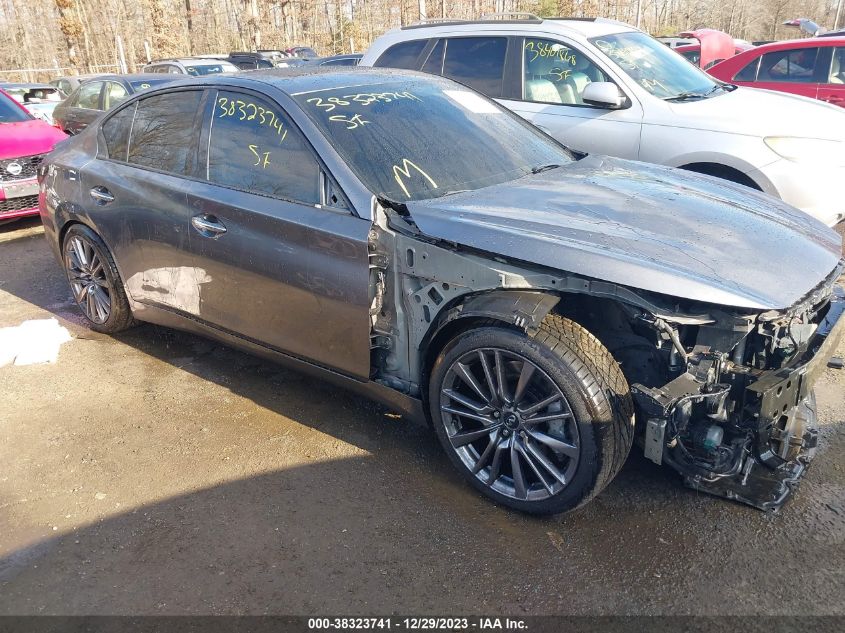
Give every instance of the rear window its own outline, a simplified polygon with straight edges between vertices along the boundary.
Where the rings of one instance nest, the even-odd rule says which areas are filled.
[[[32,119],[33,117],[24,110],[15,102],[4,94],[0,94],[0,123],[9,123],[25,121]]]
[[[207,64],[185,65],[185,69],[188,74],[192,76],[202,76],[234,71],[238,70],[238,68],[232,64],[226,63],[222,63],[218,64]]]
[[[476,38],[456,38],[447,40],[443,70],[443,75],[472,87],[490,97],[498,97],[502,95],[505,58],[507,47],[507,39],[503,37],[480,37]]]
[[[193,166],[191,160],[197,135],[196,123],[201,91],[191,90],[152,96],[137,102],[137,108],[132,128],[127,161],[137,165],[171,173],[187,175],[192,172]]]
[[[129,136],[137,104],[133,104],[121,110],[104,122],[102,126],[102,133],[105,141],[107,154],[109,158],[126,162]]]
[[[137,92],[172,81],[174,79],[168,78],[157,78],[153,79],[135,80],[130,80],[129,83],[133,90],[133,92]]]
[[[735,81],[754,82],[757,78],[757,71],[760,61],[760,57],[757,57],[749,63],[733,77]]]
[[[379,67],[410,69],[417,69],[417,59],[422,52],[428,40],[417,40],[400,43],[392,46],[385,51],[373,65]]]

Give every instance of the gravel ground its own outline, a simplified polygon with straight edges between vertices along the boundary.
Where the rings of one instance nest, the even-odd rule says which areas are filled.
[[[675,474],[645,461],[635,450],[620,475],[599,498],[572,516],[538,519],[507,512],[478,496],[454,474],[432,434],[361,398],[199,338],[146,325],[114,338],[86,330],[36,222],[21,222],[0,228],[0,328],[53,317],[71,333],[55,363],[0,367],[0,464],[0,614],[375,614],[380,613],[643,614],[845,614],[845,371],[827,370],[818,388],[821,423],[821,451],[795,497],[779,513],[769,514],[684,489]]]

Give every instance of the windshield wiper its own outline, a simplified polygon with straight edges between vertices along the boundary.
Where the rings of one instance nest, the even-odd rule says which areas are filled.
[[[705,92],[683,92],[671,97],[664,98],[664,101],[680,101],[692,99],[701,99],[706,98],[723,86],[716,84],[712,88]]]
[[[537,174],[553,169],[559,168],[561,166],[558,164],[548,164],[546,165],[539,166],[531,169],[531,174]]]
[[[664,98],[664,101],[670,102],[673,101],[681,101],[693,99],[705,99],[708,93],[690,92],[684,92],[671,97]]]

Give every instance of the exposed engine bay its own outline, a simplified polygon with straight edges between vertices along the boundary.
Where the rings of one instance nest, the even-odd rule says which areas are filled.
[[[714,315],[714,322],[704,324],[652,323],[664,339],[655,345],[669,357],[668,367],[673,379],[662,385],[632,384],[632,393],[645,423],[642,435],[644,454],[657,464],[666,463],[682,474],[686,484],[694,489],[740,501],[767,511],[782,505],[812,460],[817,443],[815,400],[812,387],[842,335],[845,292],[833,284],[841,271],[837,269],[834,275],[791,310],[744,316],[725,314]]]

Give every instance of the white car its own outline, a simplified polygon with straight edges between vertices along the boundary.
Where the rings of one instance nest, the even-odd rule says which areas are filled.
[[[193,76],[203,76],[228,72],[238,72],[240,68],[223,59],[201,57],[164,59],[145,65],[142,72],[149,73],[181,74]]]
[[[531,16],[527,19],[495,19],[414,25],[391,31],[376,40],[359,65],[405,68],[444,75],[463,83],[501,102],[574,150],[611,155],[687,169],[745,184],[780,198],[831,226],[845,218],[845,196],[841,195],[845,177],[845,110],[825,103],[781,93],[737,87],[717,81],[650,36],[626,24],[606,19],[542,19]]]

